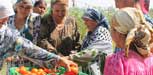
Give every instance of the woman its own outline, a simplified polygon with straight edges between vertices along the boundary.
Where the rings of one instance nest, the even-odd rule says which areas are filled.
[[[33,9],[33,5],[32,0],[18,0],[14,6],[15,6],[15,11],[16,11],[15,15],[14,15],[9,18],[8,25],[11,29],[14,29],[19,31],[21,35],[22,36],[33,42],[35,45],[37,42],[37,38],[39,34],[40,28],[40,21],[41,19],[39,15],[37,14],[32,13]]]
[[[151,26],[146,21],[143,14],[140,10],[133,8],[125,8],[121,9],[115,13],[112,19],[111,29],[112,37],[115,42],[117,46],[118,47],[123,49],[117,53],[107,57],[104,70],[104,75],[153,75],[153,56],[151,52],[150,46],[153,40],[152,33],[153,35],[153,30]]]
[[[70,54],[72,50],[79,50],[79,34],[77,24],[74,18],[73,18],[69,16],[68,15],[68,0],[51,0],[51,8],[52,10],[50,14],[48,15],[46,15],[42,18],[41,23],[41,27],[40,36],[38,40],[39,43],[38,44],[39,46],[48,50],[49,51],[56,52],[61,55],[68,55]]]
[[[80,63],[80,65],[82,69],[82,71],[88,74],[89,75],[102,75],[105,59],[106,56],[111,54],[112,52],[113,54],[112,49],[112,40],[109,32],[107,28],[103,26],[105,26],[109,27],[108,26],[106,22],[107,22],[104,16],[99,12],[94,9],[86,9],[88,10],[84,13],[83,18],[84,22],[88,29],[88,32],[86,36],[83,41],[82,48],[81,46],[81,51],[75,54],[71,54],[69,58],[70,59],[78,63]]]
[[[47,3],[46,4],[45,0],[39,0],[35,2],[33,10],[35,14],[36,13],[37,13],[43,16],[44,15],[46,11]]]
[[[153,21],[149,15],[148,12],[149,12],[149,8],[150,0],[115,0],[116,6],[117,8],[121,9],[122,8],[129,7],[133,7],[141,10],[142,11],[147,22],[152,23],[150,24],[153,28]],[[115,48],[115,53],[121,50],[120,48]]]
[[[71,61],[65,59],[59,56],[52,53],[50,53],[43,49],[39,47],[38,47],[32,43],[28,40],[24,38],[21,37],[19,33],[14,30],[13,30],[9,28],[8,28],[6,23],[8,20],[9,16],[14,15],[14,11],[12,7],[11,3],[9,3],[9,1],[4,0],[0,0],[0,12],[1,10],[0,15],[0,69],[2,69],[2,63],[5,62],[5,58],[6,58],[16,53],[18,53],[22,52],[28,57],[35,59],[43,60],[44,62],[46,61],[50,61],[51,63],[51,60],[56,59],[53,61],[57,61],[57,63],[61,63],[62,64],[63,62],[64,66],[67,66],[68,68],[68,70],[70,70],[69,68],[70,64],[74,64],[76,67],[77,65]],[[54,65],[56,65],[55,63]],[[0,74],[2,74],[1,72]]]

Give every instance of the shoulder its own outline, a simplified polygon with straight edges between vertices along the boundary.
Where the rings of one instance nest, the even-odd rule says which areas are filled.
[[[71,16],[67,16],[67,20],[71,20],[74,21],[75,19],[75,18]]]
[[[52,18],[51,14],[47,14],[43,15],[41,19],[43,20],[47,20],[48,18]]]
[[[15,15],[11,16],[10,16],[8,20],[7,24],[10,25],[14,23]]]
[[[76,23],[76,19],[75,18],[71,16],[67,16],[66,18],[66,22],[75,24]]]
[[[3,28],[4,32],[4,36],[10,39],[16,40],[14,39],[19,36],[20,36],[20,34],[17,30],[9,28],[9,27],[6,26]],[[5,37],[5,39],[6,39],[6,38]],[[9,41],[9,40],[8,39],[8,41]]]
[[[41,19],[41,24],[46,24],[44,25],[49,24],[51,23],[52,20],[53,22],[51,14],[46,14],[42,16]]]
[[[39,14],[35,13],[31,13],[30,15],[34,17],[41,16]]]
[[[94,35],[92,36],[96,36],[94,37],[98,39],[96,40],[103,40],[108,41],[112,41],[110,33],[108,30],[109,29],[104,28],[103,26],[99,26],[99,28],[98,26],[94,32]]]
[[[98,26],[97,31],[104,32],[104,31],[109,32],[109,30],[102,26]]]
[[[6,35],[10,36],[10,37],[15,35],[16,36],[20,35],[20,31],[19,33],[18,30],[7,27],[5,33]]]
[[[30,14],[28,19],[32,21],[40,21],[41,17],[39,14],[35,13],[32,13]]]

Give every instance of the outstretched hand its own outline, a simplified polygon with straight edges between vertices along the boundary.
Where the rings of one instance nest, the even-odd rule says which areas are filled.
[[[71,67],[72,65],[76,67],[77,69],[78,67],[78,66],[75,62],[71,61],[64,57],[61,57],[59,63],[57,63],[61,66],[62,66],[66,67],[68,71],[71,71]]]

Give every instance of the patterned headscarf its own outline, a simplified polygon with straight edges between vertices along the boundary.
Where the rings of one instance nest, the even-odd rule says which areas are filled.
[[[12,15],[14,15],[14,12],[12,4],[8,1],[6,0],[0,0],[0,19],[11,16]]]
[[[16,4],[17,3],[23,2],[25,4],[29,5],[34,6],[35,2],[35,0],[17,0]]]
[[[150,28],[150,25],[146,22],[142,12],[140,12],[142,11],[135,8],[124,8],[122,9],[121,9],[113,16],[112,21],[112,28],[113,28],[118,32],[122,34],[128,35],[127,36],[125,42],[125,51],[126,49],[125,53],[127,57],[128,55],[128,50],[131,43],[133,43],[137,50],[141,55],[146,55],[150,53],[150,49],[149,45],[152,41],[152,36],[153,30],[151,26]]]
[[[97,25],[101,25],[106,28],[109,29],[109,25],[106,19],[102,14],[102,13],[94,9],[88,8],[85,12],[82,18],[87,18],[95,21],[99,24]]]

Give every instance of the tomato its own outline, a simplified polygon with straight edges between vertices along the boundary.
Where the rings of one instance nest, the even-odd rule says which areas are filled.
[[[37,73],[38,71],[38,69],[34,68],[32,68],[31,71],[33,73]]]
[[[19,69],[19,73],[23,74],[27,74],[28,73],[25,67],[23,66],[22,65]]]
[[[72,71],[68,71],[70,72],[65,72],[64,75],[78,75]]]
[[[51,70],[46,68],[42,69],[45,71],[43,72],[50,73],[51,73]]]
[[[78,74],[78,67],[74,65],[70,65],[70,67],[71,71],[77,74]]]

